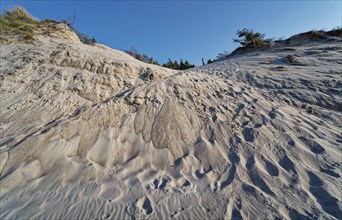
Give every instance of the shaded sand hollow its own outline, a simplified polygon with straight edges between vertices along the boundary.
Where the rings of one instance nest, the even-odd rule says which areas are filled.
[[[175,71],[143,63],[122,52],[97,44],[93,46],[82,44],[65,25],[63,32],[46,35],[38,34],[35,42],[28,44],[20,43],[2,44],[0,62],[1,74],[0,155],[1,219],[128,219],[132,218],[165,219],[233,219],[304,219],[311,218],[337,219],[342,216],[341,189],[341,103],[341,58],[342,52],[341,39],[332,37],[321,41],[299,42],[233,56],[215,63],[182,71]]]

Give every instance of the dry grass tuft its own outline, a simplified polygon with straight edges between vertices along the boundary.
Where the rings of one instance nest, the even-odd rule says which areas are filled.
[[[33,33],[37,28],[40,23],[40,21],[39,21],[29,14],[24,8],[20,7],[15,7],[15,8],[11,10],[7,10],[3,13],[0,16],[0,40],[5,39],[4,36],[10,36],[14,35],[19,37],[19,40],[28,41],[32,41],[34,40]]]
[[[19,20],[23,21],[32,22],[37,21],[37,19],[35,18],[27,12],[24,8],[18,6],[11,10],[6,10],[3,15],[4,17],[8,19]]]
[[[317,40],[321,40],[327,38],[326,33],[325,35],[324,31],[319,31],[313,30],[306,33],[309,35],[310,40],[314,41]]]

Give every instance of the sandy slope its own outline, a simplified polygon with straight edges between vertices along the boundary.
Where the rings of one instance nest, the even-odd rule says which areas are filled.
[[[342,215],[341,180],[341,116],[341,87],[341,57],[342,51],[341,40],[314,42],[290,48],[281,48],[252,52],[208,65],[178,72],[142,63],[119,51],[113,50],[102,45],[91,46],[82,44],[76,38],[56,36],[40,36],[36,44],[21,44],[1,45],[1,113],[0,117],[1,219],[86,219],[173,218],[177,219],[230,218],[258,219],[272,218],[319,218],[336,219]],[[294,64],[289,63],[287,55],[294,55],[298,62]]]

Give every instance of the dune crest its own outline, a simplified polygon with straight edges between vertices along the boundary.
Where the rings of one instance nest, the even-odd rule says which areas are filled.
[[[289,219],[312,218],[338,219],[342,215],[341,180],[341,117],[341,58],[342,50],[340,37],[331,37],[318,41],[304,41],[300,37],[301,44],[292,43],[297,39],[291,37],[292,47],[282,46],[238,54],[221,61],[183,71],[175,71],[140,62],[124,53],[99,44],[92,46],[83,44],[63,26],[64,33],[38,34],[35,44],[14,43],[1,45],[0,67],[1,71],[0,157],[1,219],[37,218],[52,219],[70,219],[177,218],[209,219],[218,218],[234,219],[281,218]]]

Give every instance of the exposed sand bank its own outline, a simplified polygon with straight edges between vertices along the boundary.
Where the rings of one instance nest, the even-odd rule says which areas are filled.
[[[122,52],[98,44],[94,46],[85,45],[73,38],[65,38],[57,36],[40,36],[36,44],[21,44],[1,45],[1,76],[0,155],[1,219],[75,219],[174,218],[178,219],[231,218],[255,219],[260,218],[318,218],[337,219],[342,216],[341,189],[341,108],[342,104],[341,59],[342,50],[341,41],[337,39],[303,44],[292,48],[279,48],[253,52],[233,57],[223,61],[185,71],[174,71],[140,62]],[[289,61],[288,55],[295,57],[297,62],[293,63]]]

